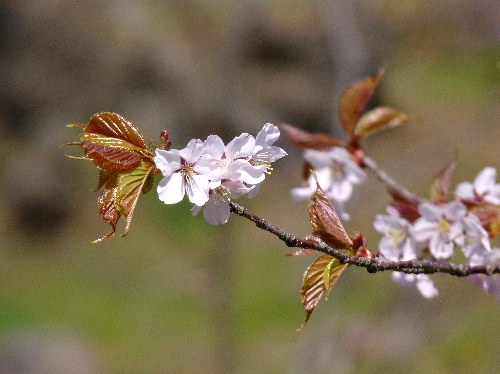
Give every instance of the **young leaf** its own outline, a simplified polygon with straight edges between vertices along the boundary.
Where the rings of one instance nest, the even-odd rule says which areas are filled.
[[[120,139],[132,144],[141,149],[145,149],[146,145],[142,137],[134,126],[123,117],[116,113],[106,112],[99,113],[92,116],[88,124],[84,127],[84,132],[87,133],[99,134],[105,137]]]
[[[125,236],[129,230],[135,208],[140,194],[148,191],[145,187],[152,182],[154,164],[147,162],[143,162],[140,166],[123,173],[117,173],[109,177],[105,185],[102,193],[98,201],[100,213],[103,219],[109,223],[111,227],[111,231],[103,237],[93,242],[99,242],[114,235],[117,223],[122,215],[126,221],[126,226],[121,236]]]
[[[126,226],[122,236],[127,234],[129,229],[135,208],[139,197],[141,193],[147,193],[152,187],[155,174],[154,154],[152,150],[147,147],[142,137],[134,126],[123,117],[115,113],[106,112],[93,115],[88,124],[73,124],[68,127],[79,127],[83,129],[79,142],[70,143],[67,145],[79,145],[85,154],[84,158],[68,156],[72,158],[91,160],[99,169],[99,176],[98,189],[104,188],[98,200],[99,211],[102,218],[111,225],[111,232],[93,242],[99,242],[115,234],[117,222],[123,216],[126,221]],[[170,142],[168,132],[164,131],[161,137],[163,146],[168,147]]]
[[[287,124],[281,124],[279,127],[284,130],[288,137],[290,142],[295,145],[302,148],[321,150],[327,149],[336,146],[345,146],[345,143],[339,139],[330,135],[322,133],[311,133],[297,128]]]
[[[374,132],[398,126],[409,120],[409,117],[405,114],[395,109],[387,107],[377,107],[363,114],[355,126],[354,134],[358,136],[365,137]]]
[[[83,132],[80,136],[80,141],[67,144],[81,146],[87,159],[92,160],[100,169],[111,173],[119,171],[124,171],[132,169],[137,166],[145,159],[151,160],[155,155],[147,148],[142,137],[134,126],[119,115],[115,113],[103,112],[105,113],[94,114],[87,125],[78,124],[68,125],[71,127],[79,127],[83,128]]]
[[[500,206],[496,205],[488,204],[483,204],[485,205],[480,205],[471,209],[471,213],[472,213],[478,217],[482,225],[485,226],[491,237],[496,237],[500,235]]]
[[[384,72],[384,69],[380,69],[377,74],[357,81],[348,87],[344,92],[342,96],[339,111],[340,119],[345,131],[350,139],[354,134],[354,129],[361,115],[373,94]]]
[[[99,212],[101,216],[111,227],[111,231],[102,237],[93,241],[93,243],[97,243],[114,235],[116,228],[117,223],[120,218],[120,214],[116,207],[114,203],[114,192],[117,185],[117,174],[115,173],[108,178],[106,183],[104,184],[103,191],[98,199]]]
[[[102,170],[111,172],[118,171],[128,170],[133,168],[141,163],[143,156],[137,151],[130,149],[118,148],[91,143],[93,139],[87,140],[77,143],[70,143],[81,146],[87,158],[91,159],[94,163],[97,166]]]
[[[414,202],[407,199],[397,191],[388,187],[388,193],[393,197],[394,201],[391,205],[395,207],[398,211],[401,217],[406,219],[411,222],[413,222],[421,216],[418,209],[418,205]]]
[[[345,230],[337,214],[330,201],[318,185],[315,192],[311,198],[311,202],[309,207],[310,219],[313,230],[313,234],[317,236],[327,244],[335,248],[351,248],[353,244],[351,239]]]
[[[454,161],[438,173],[431,186],[430,195],[431,200],[435,202],[447,202],[449,194],[449,189],[451,182],[452,177],[456,167],[456,162]]]
[[[301,291],[301,297],[306,313],[306,317],[302,327],[306,324],[310,317],[310,316],[318,304],[325,290],[329,292],[331,291],[342,273],[349,264],[341,264],[338,260],[331,256],[325,254],[316,259],[307,269],[304,275],[302,288]]]

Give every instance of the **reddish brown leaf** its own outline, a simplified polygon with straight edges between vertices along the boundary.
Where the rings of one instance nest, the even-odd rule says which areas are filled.
[[[398,126],[409,120],[409,117],[405,114],[395,109],[387,107],[377,107],[363,114],[355,126],[354,134],[358,136],[365,137],[370,134],[377,131]]]
[[[397,191],[390,188],[388,188],[388,192],[394,200],[392,204],[398,211],[401,216],[411,222],[413,222],[421,216],[418,210],[418,205],[412,201],[407,199]]]
[[[116,113],[104,112],[93,115],[84,130],[84,132],[104,135],[105,137],[121,139],[130,143],[142,149],[147,148],[142,137],[134,126],[123,117]]]
[[[83,142],[79,144],[82,148],[86,156],[92,160],[100,169],[112,172],[129,170],[139,165],[144,157],[139,153],[122,149],[103,146]]]
[[[330,148],[334,146],[345,146],[345,143],[339,139],[330,135],[322,133],[311,133],[297,128],[287,124],[282,124],[278,126],[283,130],[284,130],[288,137],[291,143],[299,147],[304,148],[311,149],[322,150]]]
[[[456,167],[456,163],[457,162],[453,161],[446,167],[439,172],[435,178],[431,186],[430,195],[432,201],[437,202],[445,202],[448,200],[450,184],[451,184],[452,177]]]
[[[326,254],[321,256],[317,259],[309,266],[304,275],[301,293],[302,302],[306,311],[306,318],[302,326],[302,327],[306,324],[310,317],[310,316],[318,304],[325,290],[331,291],[342,273],[349,264],[341,264],[338,260],[331,256]]]
[[[384,69],[380,69],[377,74],[357,81],[348,87],[344,92],[342,96],[339,111],[340,119],[345,131],[350,139],[354,134],[354,129],[361,115],[373,94],[384,72]]]
[[[163,150],[169,150],[171,146],[170,136],[168,131],[166,130],[165,130],[161,132],[160,137],[160,143],[159,148]]]
[[[102,218],[111,225],[111,231],[103,237],[94,242],[99,242],[115,234],[117,222],[123,216],[126,221],[126,226],[122,235],[126,235],[129,229],[135,208],[140,194],[149,192],[153,186],[155,165],[153,161],[154,154],[152,150],[147,148],[142,137],[134,126],[119,114],[106,112],[93,115],[87,125],[73,124],[68,126],[82,128],[83,132],[80,136],[80,141],[67,144],[81,146],[85,155],[85,159],[93,161],[99,169],[99,178],[98,189],[104,187],[98,201],[99,211]],[[161,136],[162,146],[167,148],[170,143],[168,132],[164,131]],[[79,158],[72,156],[68,156],[72,158]]]
[[[100,238],[93,241],[93,243],[97,243],[114,235],[116,228],[117,223],[120,218],[120,214],[116,208],[114,202],[114,191],[116,187],[117,181],[117,176],[118,175],[114,174],[108,178],[103,190],[98,200],[99,213],[104,220],[109,223],[111,227],[111,231],[107,234]]]
[[[500,206],[496,205],[486,204],[477,206],[471,209],[471,213],[477,216],[481,223],[485,227],[492,237],[496,237],[500,235]]]
[[[306,160],[303,164],[302,171],[302,178],[305,183],[305,186],[309,185],[308,184],[308,179],[311,174],[314,167],[308,162]]]
[[[313,233],[330,246],[334,248],[351,248],[353,244],[351,239],[346,232],[337,214],[330,201],[318,185],[315,192],[311,198],[309,209],[311,224],[313,229]]]
[[[116,172],[130,170],[138,166],[145,159],[151,160],[154,156],[152,151],[147,148],[141,136],[133,125],[118,114],[105,112],[105,113],[96,114],[92,117],[87,125],[78,124],[68,125],[71,127],[78,127],[83,128],[83,132],[80,136],[80,142],[69,143],[68,145],[77,145],[82,147],[86,157],[94,162],[100,169],[111,173]]]

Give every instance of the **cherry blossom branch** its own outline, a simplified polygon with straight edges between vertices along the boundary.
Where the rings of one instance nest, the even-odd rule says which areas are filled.
[[[316,250],[336,258],[342,263],[349,264],[366,268],[368,272],[373,273],[381,271],[396,271],[411,274],[422,274],[445,273],[459,277],[463,277],[475,274],[482,274],[491,275],[500,273],[500,265],[494,266],[490,265],[474,266],[425,260],[393,261],[388,261],[377,258],[372,258],[347,255],[343,250],[333,248],[323,243],[299,238],[273,225],[262,218],[254,214],[242,205],[232,201],[229,203],[231,212],[249,220],[255,223],[256,226],[271,233],[276,236],[288,246]]]
[[[377,178],[380,181],[387,186],[387,187],[391,192],[395,192],[406,200],[413,202],[417,205],[426,201],[424,198],[410,191],[404,187],[399,185],[392,177],[387,174],[384,170],[380,169],[375,160],[371,157],[363,153],[362,159],[363,165],[371,171]]]

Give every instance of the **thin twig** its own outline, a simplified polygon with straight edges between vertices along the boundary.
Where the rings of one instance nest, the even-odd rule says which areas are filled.
[[[290,247],[295,247],[313,249],[331,256],[337,258],[340,262],[367,268],[368,272],[373,273],[381,271],[396,271],[411,274],[422,274],[445,273],[460,277],[468,276],[474,274],[482,274],[491,275],[500,273],[500,266],[487,265],[481,266],[472,266],[450,263],[445,263],[427,260],[391,261],[387,261],[376,257],[372,259],[365,257],[352,256],[348,255],[342,250],[333,248],[324,243],[309,240],[301,239],[271,224],[264,219],[257,216],[244,207],[232,201],[229,204],[232,212],[253,222],[258,227],[271,233],[286,243],[285,244]]]
[[[391,191],[396,193],[403,198],[416,204],[417,205],[426,201],[425,199],[418,195],[401,186],[391,177],[383,170],[379,168],[375,160],[368,155],[364,154],[362,160],[364,165],[375,174],[376,177]]]

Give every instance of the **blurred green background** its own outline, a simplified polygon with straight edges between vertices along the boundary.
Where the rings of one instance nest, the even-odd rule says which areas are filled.
[[[467,280],[433,275],[441,297],[425,301],[415,289],[404,289],[392,283],[389,274],[370,275],[360,268],[346,270],[329,301],[320,304],[304,331],[296,332],[304,317],[299,295],[302,273],[313,258],[285,258],[288,249],[280,241],[237,216],[221,227],[210,226],[200,217],[191,217],[189,203],[164,206],[153,193],[141,197],[129,235],[94,244],[89,243],[109,230],[97,214],[96,172],[90,164],[69,160],[63,154],[78,150],[59,146],[77,139],[79,131],[63,125],[87,121],[94,112],[116,111],[138,126],[145,138],[156,142],[162,129],[170,130],[174,148],[182,148],[190,138],[218,134],[228,141],[242,132],[256,133],[264,123],[284,121],[305,129],[340,134],[336,104],[344,86],[386,65],[386,73],[373,103],[394,106],[415,117],[414,123],[374,136],[365,142],[366,150],[402,184],[424,195],[434,174],[455,157],[459,163],[455,182],[470,180],[486,165],[499,167],[500,109],[500,3],[494,0],[462,1],[237,1],[68,1],[0,1],[0,131],[3,137],[0,152],[0,373],[489,373],[500,371],[500,312],[495,299],[475,289]],[[309,233],[307,203],[291,202],[288,191],[300,183],[301,152],[282,139],[278,142],[289,154],[263,184],[258,198],[240,202],[271,222],[301,237]],[[353,218],[345,227],[366,233],[374,250],[380,237],[371,228],[375,214],[383,212],[390,199],[373,177],[357,190],[348,208]]]

